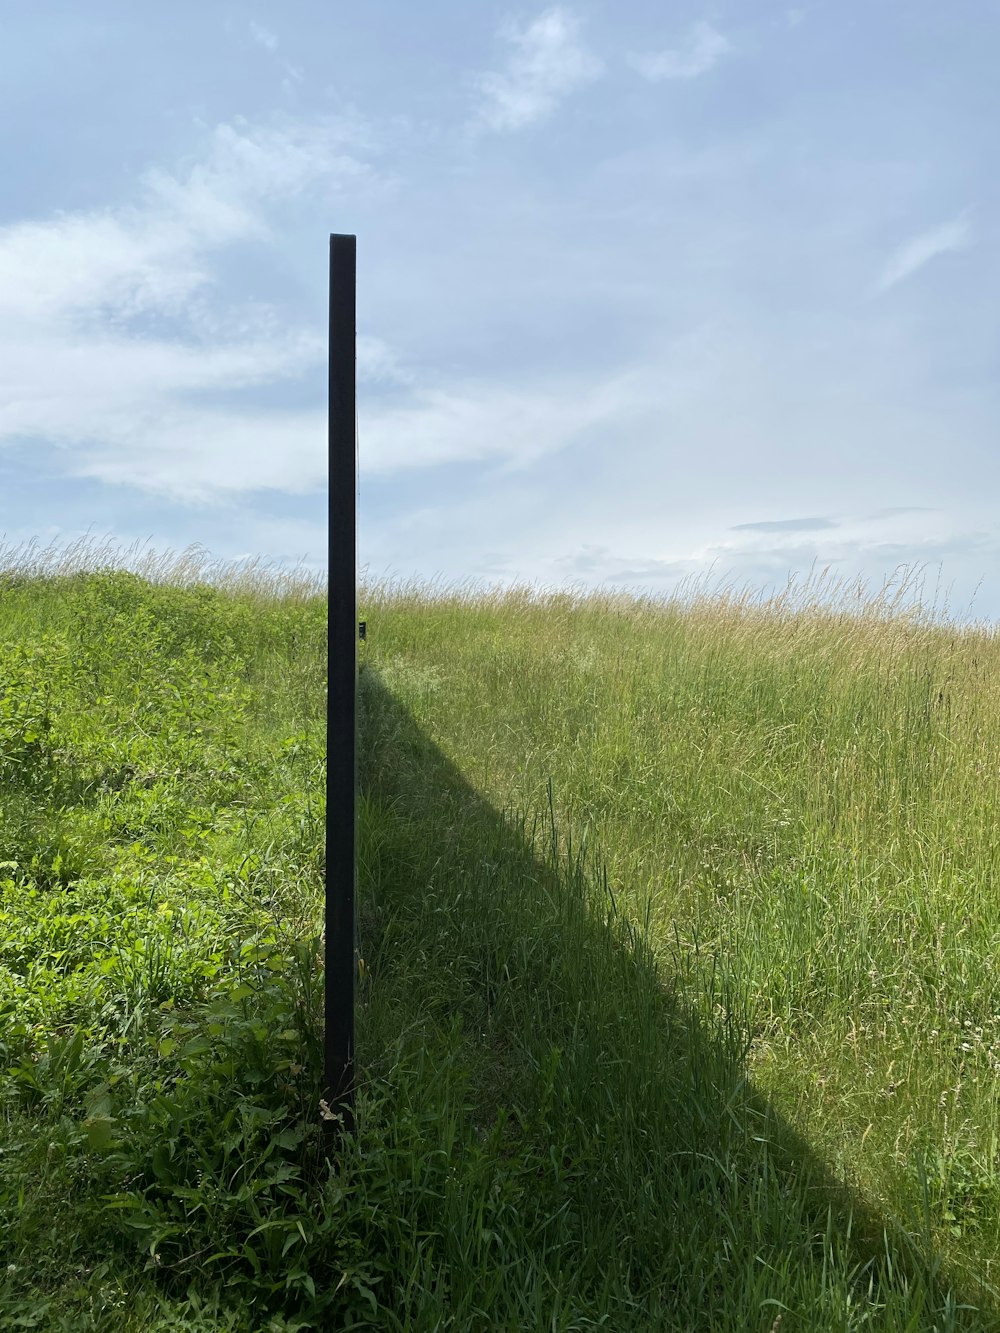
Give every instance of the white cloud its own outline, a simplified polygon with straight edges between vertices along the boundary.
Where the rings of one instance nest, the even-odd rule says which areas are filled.
[[[250,33],[253,40],[259,45],[270,51],[276,50],[279,41],[274,33],[256,21],[251,20],[249,26]]]
[[[3,369],[0,375],[0,440],[42,440],[63,452],[61,472],[129,485],[176,500],[205,502],[215,496],[271,488],[299,494],[321,485],[325,458],[325,413],[269,410],[262,408],[224,409],[212,404],[211,394],[284,382],[325,361],[325,338],[302,331],[286,337],[264,337],[212,347],[108,336],[77,344],[34,338],[22,349],[2,338]]]
[[[383,339],[373,335],[361,334],[356,339],[358,379],[362,382],[407,385],[413,384],[413,375],[401,361],[395,349]]]
[[[281,81],[282,91],[287,99],[293,100],[304,81],[305,76],[303,70],[290,62],[285,61],[283,65],[285,76]]]
[[[950,221],[924,231],[900,247],[891,257],[885,266],[876,284],[877,291],[883,292],[916,272],[934,258],[942,254],[967,248],[972,242],[971,226],[966,215],[962,214]]]
[[[69,466],[73,474],[191,502],[215,501],[261,489],[303,495],[324,485],[326,473],[326,410],[284,411],[191,407],[183,395],[223,383],[229,387],[282,380],[324,360],[324,341],[306,338],[283,350],[265,343],[204,356],[192,351],[150,346],[121,361],[118,346],[95,345],[92,356],[52,363],[58,394],[11,402],[0,416],[0,437],[32,431],[55,444],[72,447]],[[489,463],[511,472],[525,468],[541,458],[585,442],[599,431],[611,438],[627,436],[642,416],[679,400],[688,391],[659,366],[611,375],[594,383],[572,379],[553,384],[461,382],[421,388],[388,344],[373,336],[358,339],[359,383],[389,386],[397,391],[386,398],[367,391],[360,394],[359,455],[362,476],[383,476],[458,463]]]
[[[32,338],[19,347],[13,338],[4,337],[0,389],[0,438],[37,436],[67,443],[105,434],[110,422],[163,410],[171,397],[222,388],[233,389],[281,381],[323,361],[325,344],[319,335],[299,332],[283,337],[265,334],[213,347],[161,340],[121,337],[111,333],[74,344],[54,336]]]
[[[334,124],[300,125],[286,130],[258,129],[243,124],[218,126],[203,157],[178,174],[152,169],[142,180],[138,204],[97,212],[59,215],[48,221],[20,223],[0,228],[0,332],[8,320],[49,321],[75,314],[105,323],[110,313],[127,316],[146,311],[173,311],[212,279],[206,260],[212,251],[237,241],[268,236],[267,208],[320,182],[328,189],[360,184],[372,173],[348,150],[349,131]]]
[[[144,376],[134,364],[115,367],[106,348],[96,347],[93,360],[79,365],[68,384],[57,364],[53,379],[65,388],[55,399],[12,403],[0,417],[0,434],[17,434],[19,425],[31,425],[53,443],[73,446],[68,464],[73,474],[189,502],[207,502],[266,488],[304,495],[326,484],[326,409],[294,411],[192,407],[182,401],[177,390],[278,379],[326,353],[324,347],[304,344],[297,364],[290,353],[284,363],[271,364],[272,348],[244,349],[244,357],[222,354],[214,364],[193,354],[181,364],[152,352]],[[516,468],[567,447],[595,428],[624,429],[643,392],[631,376],[620,376],[583,390],[576,383],[554,388],[462,384],[413,391],[400,403],[363,395],[360,402],[359,453],[362,476],[384,475],[460,462],[490,462]],[[378,339],[359,339],[359,379],[405,382],[394,356]],[[127,398],[114,390],[114,374],[123,374],[133,389]],[[88,386],[89,371],[99,372]]]
[[[302,124],[280,130],[241,124],[217,127],[200,157],[178,172],[152,171],[143,178],[134,204],[0,227],[0,442],[44,441],[64,450],[69,474],[98,477],[189,500],[271,486],[297,493],[321,483],[325,430],[319,414],[220,410],[211,396],[289,381],[322,364],[326,353],[323,330],[291,327],[267,306],[212,301],[216,256],[237,241],[269,241],[273,210],[310,189],[333,195],[369,184],[375,177],[351,152],[352,130],[336,123]],[[362,372],[381,379],[399,377],[390,347],[371,339],[358,349]]]
[[[306,495],[325,486],[327,465],[326,410],[288,411],[196,409],[181,407],[130,413],[106,420],[100,438],[88,442],[88,448],[75,451],[71,469],[75,476],[94,478],[111,485],[125,485],[186,503],[210,503],[258,490],[273,490],[294,495]]]
[[[628,372],[591,385],[575,381],[541,387],[518,385],[465,384],[422,390],[403,403],[376,404],[361,413],[360,455],[362,472],[381,473],[460,462],[493,460],[517,468],[574,444],[597,427],[626,433],[635,414],[646,407],[654,390],[644,373]]]
[[[500,33],[514,49],[504,70],[479,74],[474,81],[482,99],[477,114],[480,122],[497,131],[518,130],[549,115],[559,102],[577,88],[598,77],[603,69],[602,63],[582,45],[578,37],[579,21],[566,6],[556,6],[548,9],[526,26],[508,25]]]
[[[710,71],[722,57],[733,50],[733,46],[725,36],[707,22],[699,22],[692,28],[684,42],[676,48],[632,56],[629,63],[648,80],[654,82],[666,80],[686,80],[695,78]]]

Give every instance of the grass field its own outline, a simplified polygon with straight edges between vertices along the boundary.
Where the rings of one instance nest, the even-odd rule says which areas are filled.
[[[1000,1274],[998,777],[1000,773],[1000,640],[892,602],[822,587],[768,603],[691,593],[672,602],[396,587],[364,589],[361,695],[359,1134],[328,1164],[318,1134],[325,603],[313,587],[251,569],[228,576],[190,559],[130,573],[19,558],[0,577],[0,1087],[0,1327],[87,1330],[495,1329],[834,1330],[998,1330]]]

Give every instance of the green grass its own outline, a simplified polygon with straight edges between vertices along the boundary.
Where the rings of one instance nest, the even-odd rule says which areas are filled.
[[[627,599],[386,587],[364,589],[361,700],[359,1131],[330,1164],[319,1133],[325,602],[308,582],[184,560],[88,574],[86,552],[74,559],[8,558],[0,594],[0,1327],[85,1330],[436,1329],[986,1330],[1000,1328],[998,899],[999,641],[880,600],[801,595],[763,605],[722,595],[658,604]]]

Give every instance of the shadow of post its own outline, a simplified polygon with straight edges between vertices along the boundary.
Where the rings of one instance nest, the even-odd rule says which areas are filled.
[[[369,1088],[390,1085],[402,1063],[417,1062],[438,1089],[437,1112],[449,1121],[445,1150],[464,1163],[481,1150],[493,1163],[468,1176],[463,1197],[430,1205],[431,1265],[454,1308],[489,1310],[490,1267],[523,1285],[522,1327],[593,1327],[571,1321],[574,1309],[600,1309],[605,1327],[737,1329],[998,1329],[1000,1320],[980,1292],[969,1302],[952,1291],[925,1222],[908,1227],[880,1216],[840,1180],[747,1080],[747,1022],[737,997],[709,961],[678,951],[669,970],[657,964],[640,928],[621,916],[602,876],[545,815],[534,821],[496,809],[474,789],[367,666],[361,676],[361,941],[371,979],[361,1014],[359,1047]],[[521,1227],[532,1261],[500,1263],[500,1239]],[[559,1294],[561,1316],[530,1292],[533,1281]],[[463,1229],[466,1216],[496,1243],[476,1247]],[[479,1282],[479,1306],[468,1292]]]

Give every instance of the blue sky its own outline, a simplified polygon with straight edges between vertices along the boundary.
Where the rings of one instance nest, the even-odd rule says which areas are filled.
[[[321,566],[325,558],[325,312],[328,233],[359,235],[360,558],[373,575],[670,589],[699,575],[765,587],[816,566],[880,581],[901,564],[922,565],[955,612],[1000,617],[1000,249],[998,5],[895,0],[675,4],[640,0],[513,6],[448,0],[146,6],[53,1],[4,7],[0,87],[0,491],[6,542],[69,540],[88,530],[122,541]]]

